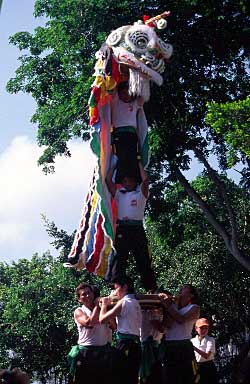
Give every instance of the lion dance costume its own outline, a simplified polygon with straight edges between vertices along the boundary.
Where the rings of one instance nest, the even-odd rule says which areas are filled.
[[[144,21],[139,21],[131,25],[123,26],[111,32],[105,42],[96,54],[95,80],[92,86],[89,102],[89,109],[91,133],[91,148],[97,158],[97,162],[86,198],[77,232],[67,262],[64,266],[80,269],[86,269],[90,272],[109,280],[113,259],[115,253],[114,242],[116,227],[116,207],[107,188],[105,179],[110,163],[112,153],[111,148],[112,125],[111,110],[112,97],[118,84],[128,78],[130,96],[140,96],[147,102],[150,97],[150,80],[160,86],[164,82],[161,74],[164,70],[166,61],[171,57],[173,49],[171,44],[165,42],[157,36],[155,29],[164,29],[167,24],[165,17],[169,16],[169,11],[164,13],[152,18],[144,16]],[[148,165],[148,131],[147,122],[142,108],[138,117],[138,141],[140,146],[141,160],[144,167]]]

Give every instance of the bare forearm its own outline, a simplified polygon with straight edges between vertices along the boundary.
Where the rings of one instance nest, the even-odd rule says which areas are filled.
[[[107,311],[108,313],[107,306],[106,304],[102,304],[101,307],[100,313],[99,316],[99,320],[101,323],[105,321],[107,317]]]
[[[201,350],[194,346],[194,350],[204,358],[207,359],[210,357],[211,353],[211,351],[207,352],[205,352]]]
[[[148,183],[148,176],[140,160],[138,163],[139,164],[140,176],[141,176],[142,182],[147,181]]]
[[[98,323],[99,323],[99,316],[100,310],[97,306],[95,307],[94,307],[93,311],[90,317],[89,316],[89,321],[88,325],[92,326]]]

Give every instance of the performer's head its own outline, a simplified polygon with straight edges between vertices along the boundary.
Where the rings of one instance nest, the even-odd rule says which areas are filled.
[[[117,278],[113,280],[112,284],[114,287],[116,296],[119,298],[121,298],[128,294],[134,293],[134,285],[133,281],[130,277],[126,276],[120,276],[122,277],[117,277]]]
[[[90,304],[92,304],[94,301],[95,296],[93,288],[93,286],[87,283],[80,283],[76,289],[76,295],[79,302],[85,305]]]
[[[124,188],[129,192],[135,190],[138,184],[136,177],[131,175],[127,175],[123,177],[121,183]]]
[[[119,83],[117,87],[118,93],[119,98],[124,102],[126,103],[135,100],[136,97],[133,96],[129,94],[129,85],[128,81],[124,81],[124,82]]]

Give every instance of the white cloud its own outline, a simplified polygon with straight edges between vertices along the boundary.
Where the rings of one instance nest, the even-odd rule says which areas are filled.
[[[43,252],[50,248],[49,244],[51,240],[47,235],[41,219],[41,214],[45,214],[49,220],[53,220],[58,227],[66,230],[70,233],[77,227],[85,197],[94,166],[95,160],[88,143],[78,142],[72,142],[70,149],[72,154],[71,158],[58,157],[55,164],[56,170],[55,174],[44,175],[41,168],[36,165],[42,150],[25,136],[20,136],[15,138],[0,156],[1,193],[0,198],[0,261],[9,261],[20,258],[29,258],[36,252]]]

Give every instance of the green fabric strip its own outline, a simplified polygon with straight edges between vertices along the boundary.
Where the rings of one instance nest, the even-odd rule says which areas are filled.
[[[70,373],[74,378],[75,372],[75,367],[76,359],[81,349],[84,349],[84,346],[77,345],[73,345],[71,349],[67,356],[67,360],[70,366]]]
[[[136,342],[136,343],[140,343],[140,341],[139,336],[131,334],[126,334],[118,332],[116,334],[118,340],[132,340]]]
[[[123,132],[127,132],[136,133],[136,131],[135,127],[131,126],[123,126],[121,127],[115,127],[113,133],[114,135],[116,131],[118,133]]]
[[[101,211],[105,219],[104,226],[107,234],[112,240],[114,237],[112,223],[108,220],[108,216],[105,204],[104,203],[102,198],[101,201]],[[92,151],[96,155],[98,159],[99,167],[100,169],[100,142],[99,135],[95,132],[93,132],[92,137],[91,143],[90,143]],[[99,177],[97,181],[97,191],[100,196],[103,196],[103,190],[102,181],[100,178],[100,174]]]
[[[88,105],[93,108],[94,107],[96,106],[96,102],[94,96],[94,95],[92,92],[88,101]]]
[[[94,350],[105,351],[107,347],[107,345],[101,346],[94,346],[88,345],[84,346],[80,345],[74,345],[71,349],[67,356],[67,360],[70,366],[70,374],[73,378],[75,374],[75,370],[76,360],[78,355],[81,350],[85,350],[94,351]]]
[[[141,350],[142,354],[141,357],[141,361],[139,373],[140,378],[144,379],[148,377],[152,372],[152,369],[156,362],[156,356],[158,349],[159,345],[157,341],[154,340],[152,336],[149,336],[147,340],[141,343]]]

